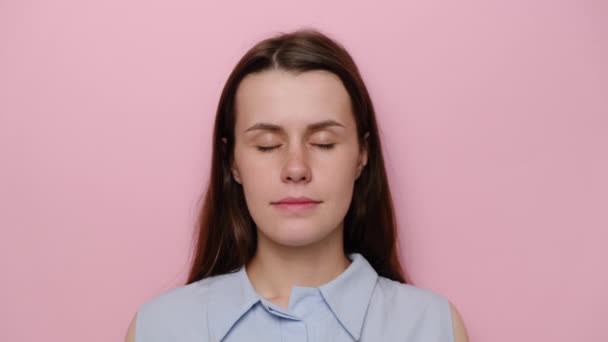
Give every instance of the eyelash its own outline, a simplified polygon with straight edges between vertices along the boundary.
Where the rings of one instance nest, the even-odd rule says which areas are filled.
[[[336,143],[332,144],[313,144],[318,147],[325,150],[329,150],[333,148],[335,144]],[[257,146],[257,149],[262,152],[266,152],[274,149],[275,148],[279,147],[281,145],[276,145],[278,146],[263,147],[265,146]]]

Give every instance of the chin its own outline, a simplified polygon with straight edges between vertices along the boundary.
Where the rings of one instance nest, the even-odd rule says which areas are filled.
[[[276,243],[284,246],[291,247],[303,247],[318,242],[321,238],[314,236],[310,236],[295,234],[285,234],[285,235],[275,237],[273,236],[269,237]]]
[[[281,245],[286,247],[299,248],[308,246],[318,241],[319,240],[289,240],[285,241],[276,241]]]
[[[275,243],[285,246],[292,247],[303,247],[308,245],[313,244],[323,239],[326,236],[321,232],[315,231],[311,231],[310,227],[299,227],[291,229],[281,228],[277,229],[273,234],[267,234],[267,237]]]

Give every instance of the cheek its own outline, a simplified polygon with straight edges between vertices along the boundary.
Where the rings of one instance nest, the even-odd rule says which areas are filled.
[[[264,178],[268,178],[269,174],[273,168],[271,167],[270,163],[257,160],[252,160],[243,162],[239,165],[241,177],[248,183],[255,183],[259,181],[263,181]]]
[[[252,158],[250,157],[241,159],[239,163],[239,172],[242,182],[243,189],[248,200],[250,200],[252,205],[257,205],[264,204],[271,200],[273,186],[276,187],[280,180],[277,168],[274,164],[267,161],[260,160],[259,158]]]
[[[354,179],[356,168],[356,157],[351,153],[340,153],[326,160],[321,161],[319,164],[319,169],[318,176],[327,179],[327,182],[336,183],[336,187],[340,183],[349,183],[354,181]]]
[[[319,168],[315,174],[317,186],[316,188],[321,191],[321,194],[330,202],[332,206],[338,206],[334,209],[339,209],[344,206],[348,206],[352,196],[352,192],[354,187],[355,175],[354,167],[355,163],[349,156],[345,158],[337,158],[330,163]]]
[[[325,180],[321,181],[324,194],[335,202],[349,202],[354,186],[354,181],[353,172],[348,167],[343,167],[339,169],[335,168],[331,172],[327,173],[327,177]]]

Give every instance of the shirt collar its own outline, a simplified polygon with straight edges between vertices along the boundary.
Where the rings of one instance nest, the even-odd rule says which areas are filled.
[[[365,258],[360,253],[352,253],[347,256],[352,262],[342,273],[328,283],[318,287],[328,305],[341,324],[355,340],[359,340],[365,317],[378,277],[377,273]],[[218,341],[224,338],[230,329],[238,320],[242,316],[261,299],[253,287],[245,271],[245,267],[241,266],[236,272],[220,275],[210,278],[210,293],[208,305],[208,320],[210,329]]]

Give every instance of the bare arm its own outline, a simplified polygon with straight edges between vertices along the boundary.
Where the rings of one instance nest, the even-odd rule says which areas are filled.
[[[462,319],[459,313],[455,307],[450,303],[451,312],[452,316],[453,328],[454,342],[469,342],[467,333]]]
[[[135,325],[136,323],[137,313],[136,313],[133,318],[128,328],[127,334],[125,340],[125,342],[135,342],[135,337],[136,329]]]

